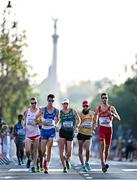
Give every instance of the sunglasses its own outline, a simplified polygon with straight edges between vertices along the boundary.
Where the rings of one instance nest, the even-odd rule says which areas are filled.
[[[89,105],[84,105],[83,108],[87,108],[88,106]]]
[[[109,99],[106,97],[102,97],[102,99]]]
[[[49,98],[48,102],[54,102],[54,100],[50,100]]]
[[[32,106],[34,104],[37,104],[37,102],[31,102]]]

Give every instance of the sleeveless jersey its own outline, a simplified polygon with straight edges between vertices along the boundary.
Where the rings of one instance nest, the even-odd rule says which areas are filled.
[[[113,119],[111,115],[110,116],[111,110],[111,106],[110,106],[104,111],[103,112],[100,105],[98,110],[99,112],[99,125],[102,126],[108,127],[112,127],[112,121]]]
[[[92,113],[90,110],[89,113],[86,115],[85,116],[82,112],[80,116],[81,120],[81,123],[82,127],[80,127],[79,132],[80,133],[86,135],[91,135],[92,133],[93,118]]]
[[[73,130],[74,127],[76,123],[75,115],[74,117],[73,110],[71,109],[70,108],[69,112],[65,113],[61,110],[60,113],[61,124],[61,128],[65,129],[66,131]]]
[[[54,107],[52,112],[48,112],[48,108],[46,106],[44,109],[44,115],[42,121],[43,123],[44,121],[46,125],[42,125],[42,129],[50,129],[55,128],[55,123],[57,111],[56,108],[55,109]]]
[[[16,138],[22,140],[26,139],[25,138],[25,130],[22,124],[18,123],[15,125],[16,134]]]
[[[32,112],[31,109],[28,109],[26,116],[26,137],[31,137],[35,136],[40,135],[40,133],[39,126],[37,125],[33,126],[35,125],[31,125],[33,124],[37,114],[39,113],[39,108],[36,112]]]

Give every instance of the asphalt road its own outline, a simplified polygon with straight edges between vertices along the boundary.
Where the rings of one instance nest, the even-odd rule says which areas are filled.
[[[91,171],[87,172],[82,171],[81,166],[80,167],[78,156],[74,155],[73,154],[72,163],[72,167],[70,171],[66,174],[63,173],[61,163],[60,164],[58,149],[54,148],[52,160],[50,167],[50,169],[49,174],[44,174],[43,172],[37,173],[33,173],[28,169],[26,169],[25,165],[19,166],[14,162],[9,165],[1,165],[0,168],[0,180],[8,179],[12,179],[17,180],[15,179],[25,180],[29,179],[30,180],[43,180],[47,179],[52,180],[52,179],[59,180],[68,180],[80,179],[78,180],[87,179],[98,179],[96,180],[105,179],[122,179],[137,180],[137,162],[127,162],[109,161],[110,169],[105,173],[104,174],[101,170],[100,164],[100,160],[96,159],[91,159],[90,162],[92,169]]]

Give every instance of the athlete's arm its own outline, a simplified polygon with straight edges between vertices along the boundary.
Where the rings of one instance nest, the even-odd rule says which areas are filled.
[[[82,111],[79,115],[80,119],[80,123],[79,128],[82,128],[83,127],[82,122]]]
[[[94,114],[93,123],[94,121],[96,128],[98,125],[98,118],[99,114],[98,116],[99,112],[99,108],[97,108],[96,112]]]
[[[15,137],[17,135],[16,124],[15,125],[13,131],[13,136]]]
[[[117,111],[114,106],[111,106],[111,115],[115,118],[120,121],[121,119]]]
[[[36,116],[35,121],[36,125],[37,123],[40,124],[42,123],[39,121],[39,119],[42,115],[44,111],[44,108],[40,108],[40,110],[38,114]]]
[[[92,130],[93,132],[96,128],[96,121],[94,117],[95,116],[95,112],[91,111],[91,116],[93,117],[93,121]]]
[[[75,114],[76,122],[76,127],[79,127],[81,123],[81,121],[80,117],[77,112],[78,111],[73,110],[74,116]]]
[[[60,110],[56,109],[56,117],[55,124],[57,127],[60,121],[59,115],[59,111]]]
[[[27,110],[24,112],[24,126],[26,126],[26,122]]]

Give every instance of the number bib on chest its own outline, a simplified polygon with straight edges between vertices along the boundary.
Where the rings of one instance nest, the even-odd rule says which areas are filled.
[[[44,119],[44,121],[46,124],[46,126],[54,126],[55,125],[55,121],[52,119]]]
[[[71,121],[64,121],[63,123],[63,127],[68,128],[72,128],[73,126],[73,122]]]
[[[92,122],[83,122],[82,125],[84,128],[91,128],[92,126]]]
[[[108,125],[110,122],[110,118],[108,117],[100,117],[99,120],[100,125]]]
[[[25,135],[25,133],[24,129],[19,129],[17,132],[18,135],[23,136]]]
[[[32,125],[34,120],[34,119],[29,118],[27,122],[27,125]]]

